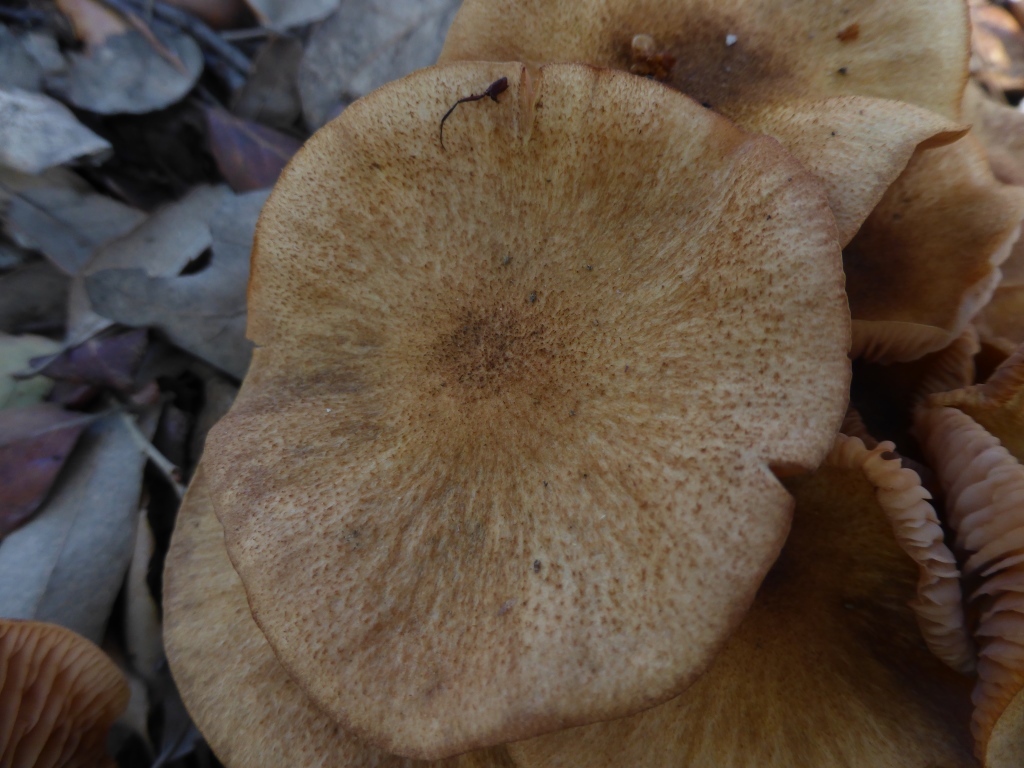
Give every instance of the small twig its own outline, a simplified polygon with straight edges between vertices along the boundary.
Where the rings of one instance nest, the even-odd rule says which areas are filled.
[[[129,25],[142,35],[153,49],[164,59],[170,63],[180,73],[187,76],[188,72],[186,67],[179,56],[160,41],[153,32],[146,20],[137,15],[135,11],[120,0],[100,0],[100,2],[121,15]]]
[[[128,4],[142,10],[150,7],[154,18],[175,27],[191,36],[203,47],[215,53],[233,68],[243,75],[248,75],[251,65],[249,58],[241,51],[229,43],[198,18],[186,12],[158,0],[125,0]]]
[[[508,77],[502,77],[489,85],[485,90],[480,93],[460,98],[444,115],[441,120],[439,129],[440,143],[443,150],[445,149],[443,139],[443,131],[444,123],[459,105],[464,103],[478,101],[488,97],[494,102],[498,102],[498,96],[508,89]]]
[[[181,481],[181,471],[154,446],[139,428],[134,418],[129,413],[121,411],[120,416],[137,446],[145,453],[147,457],[165,477],[171,485],[179,500],[184,496],[185,488]]]
[[[271,34],[272,30],[262,27],[254,27],[252,28],[237,29],[221,31],[220,35],[223,39],[229,42],[242,42],[265,38]]]

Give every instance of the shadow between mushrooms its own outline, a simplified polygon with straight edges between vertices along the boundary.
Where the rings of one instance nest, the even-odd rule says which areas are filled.
[[[213,504],[257,622],[285,668],[321,710],[359,738],[392,753],[430,759],[637,711],[677,694],[695,679],[742,616],[787,535],[792,501],[772,472],[809,471],[823,458],[843,417],[849,382],[849,321],[834,222],[817,181],[771,139],[749,136],[686,97],[642,78],[578,65],[552,65],[529,76],[523,65],[466,63],[423,70],[359,100],[310,140],[285,171],[260,218],[253,258],[249,334],[259,347],[234,408],[210,433],[205,459]],[[445,123],[445,149],[438,140],[439,121],[453,104],[505,77],[509,88],[497,99],[462,104]]]
[[[960,97],[968,77],[969,19],[964,0],[852,0],[838,4],[807,0],[550,0],[541,4],[511,0],[465,0],[449,32],[440,60],[519,60],[533,63],[577,61],[628,71],[667,83],[750,131],[773,136],[822,180],[838,225],[841,244],[847,244],[918,146],[939,146],[960,136]]]

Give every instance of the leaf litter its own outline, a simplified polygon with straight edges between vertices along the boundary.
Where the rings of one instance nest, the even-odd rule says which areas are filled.
[[[231,407],[253,348],[245,337],[248,260],[258,213],[280,171],[311,132],[349,102],[380,84],[434,62],[457,6],[456,0],[287,0],[56,0],[52,3],[0,3],[0,616],[41,619],[62,624],[104,645],[129,676],[134,694],[130,711],[112,744],[119,768],[219,766],[188,717],[163,661],[159,618],[161,570],[183,484],[195,469],[209,428]]]

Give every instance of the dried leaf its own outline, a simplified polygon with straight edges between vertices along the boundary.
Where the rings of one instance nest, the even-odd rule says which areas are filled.
[[[224,29],[241,26],[247,13],[247,7],[242,0],[164,0],[168,5],[178,8],[195,16],[215,30]]]
[[[76,384],[110,388],[122,392],[130,392],[135,382],[135,373],[146,350],[148,341],[146,330],[135,330],[91,339],[76,347],[67,349],[45,364],[40,373],[52,379]]]
[[[95,417],[63,410],[59,405],[40,404],[27,407],[0,411],[0,539],[24,524],[39,509],[82,432]]]
[[[95,272],[86,278],[86,290],[97,311],[118,322],[135,327],[149,326],[162,330],[172,342],[232,375],[241,379],[248,365],[252,345],[245,339],[245,305],[250,253],[256,219],[269,192],[260,191],[229,198],[213,216],[211,230],[213,239],[212,256],[209,266],[198,272],[177,277],[152,278],[139,269],[107,269]]]
[[[138,268],[151,277],[170,277],[178,274],[192,261],[200,257],[212,244],[209,221],[229,191],[224,187],[201,186],[192,190],[186,197],[157,211],[129,232],[98,249],[73,282],[69,302],[69,316],[66,340],[69,346],[75,346],[111,326],[113,319],[94,312],[84,288],[84,276],[101,270],[115,268]]]
[[[323,19],[330,15],[339,5],[340,0],[246,0],[247,4],[257,16],[263,26],[271,27],[275,29],[283,29],[299,26]]]
[[[49,168],[83,158],[97,159],[111,150],[111,144],[81,124],[63,104],[47,96],[18,89],[10,90],[0,89],[0,163],[23,173],[36,174]]]
[[[71,174],[55,174],[51,171],[45,177],[39,178],[10,172],[0,175],[0,197],[9,196],[5,220],[7,234],[21,246],[41,252],[68,275],[76,275],[90,258],[97,247],[126,233],[145,219],[145,214],[95,192]]]
[[[150,681],[154,680],[164,658],[161,627],[159,610],[147,583],[147,576],[155,548],[155,539],[144,509],[139,514],[134,548],[125,584],[125,636],[129,659],[134,670]]]
[[[66,77],[51,78],[47,82],[50,89],[79,108],[102,114],[141,114],[165,108],[180,100],[192,89],[203,69],[203,59],[201,51],[193,39],[180,32],[154,27],[153,32],[161,45],[174,56],[169,60],[149,42],[144,35],[134,29],[107,39],[102,45],[84,53],[70,53],[71,70]]]
[[[277,36],[267,42],[254,59],[249,77],[232,99],[232,113],[242,118],[280,129],[287,129],[296,124],[303,111],[297,85],[300,64],[303,54],[303,45],[299,39],[287,36]]]
[[[30,522],[6,537],[0,545],[0,616],[33,619],[59,623],[99,643],[125,575],[134,545],[136,517],[145,457],[119,414],[111,414],[93,424],[82,436],[78,448],[68,462],[44,509]]]
[[[76,35],[86,46],[101,46],[108,38],[128,31],[128,24],[113,11],[95,0],[56,0],[56,7],[70,19]]]
[[[42,68],[32,55],[26,50],[21,37],[14,34],[0,24],[0,88],[9,89],[21,89],[31,92],[37,92],[41,89],[43,76]]]
[[[38,376],[25,379],[15,379],[13,375],[27,369],[32,358],[53,353],[59,349],[59,344],[44,337],[28,335],[12,336],[0,333],[0,410],[11,408],[20,408],[40,402],[52,387],[52,382],[44,377]]]
[[[300,68],[299,87],[307,123],[313,128],[320,127],[349,103],[382,85],[435,62],[440,52],[445,35],[459,6],[458,0],[355,0],[346,3],[316,30],[310,40]]]
[[[0,276],[0,332],[15,334],[34,332],[60,333],[64,327],[69,286],[69,278],[48,261],[39,258]]]
[[[301,141],[293,137],[249,121],[234,116],[221,108],[207,108],[205,112],[207,119],[209,145],[219,170],[235,192],[247,192],[272,187],[281,171],[301,145]]]

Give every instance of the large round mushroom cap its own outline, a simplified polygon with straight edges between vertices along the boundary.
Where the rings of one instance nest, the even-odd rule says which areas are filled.
[[[591,725],[508,745],[517,764],[534,768],[680,768],[975,768],[968,727],[971,679],[953,672],[930,654],[923,644],[955,651],[946,661],[966,660],[970,648],[964,628],[957,569],[918,477],[890,455],[891,442],[868,449],[860,439],[839,435],[824,465],[811,475],[786,482],[797,500],[792,532],[746,617],[704,675],[678,698],[629,718]]]
[[[129,689],[124,677],[111,660],[89,640],[65,628],[48,623],[0,619],[0,764],[7,768],[112,768],[116,765],[107,753],[106,739],[110,726],[128,705]]]
[[[164,584],[164,636],[169,665],[188,712],[220,760],[229,768],[433,768],[501,768],[510,760],[501,748],[472,753],[438,763],[426,763],[388,755],[362,744],[313,706],[295,682],[290,679],[250,615],[244,589],[226,554],[222,528],[213,510],[203,469],[200,465],[182,502],[166,564]]]
[[[953,140],[960,117],[960,99],[968,76],[969,20],[964,0],[854,0],[842,3],[813,0],[521,0],[465,0],[452,25],[439,61],[473,60],[545,62],[581,61],[649,76],[667,83],[752,131],[773,136],[822,179],[838,223],[841,243],[847,243],[919,145]]]
[[[771,139],[749,136],[670,88],[622,73],[575,65],[547,66],[530,78],[522,64],[460,64],[420,71],[355,103],[313,138],[285,170],[258,223],[249,298],[254,361],[234,408],[209,435],[207,454],[211,498],[257,622],[287,670],[320,708],[362,739],[393,753],[429,759],[628,713],[675,695],[698,675],[748,606],[789,529],[791,499],[772,473],[813,469],[825,454],[843,416],[849,381],[849,321],[834,223],[817,181]],[[439,132],[441,119],[457,101],[503,81],[508,90],[457,107]]]

